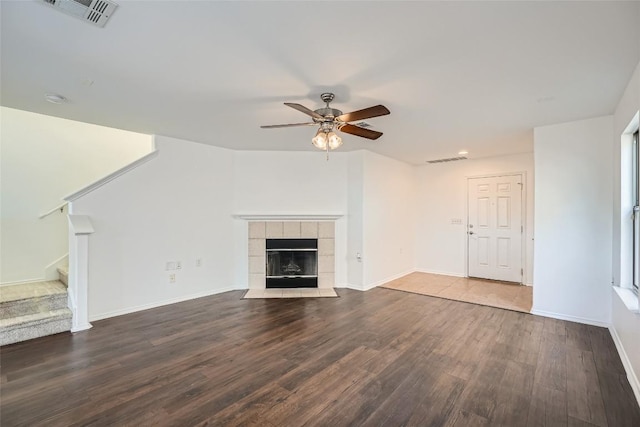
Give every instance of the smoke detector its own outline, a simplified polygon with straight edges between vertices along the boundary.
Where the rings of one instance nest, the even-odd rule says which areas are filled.
[[[46,93],[45,96],[45,100],[51,103],[58,104],[62,104],[68,102],[67,98],[62,95],[53,93]]]
[[[109,18],[118,6],[116,3],[106,0],[40,0],[43,2],[55,8],[64,13],[75,17],[99,27],[103,27]]]

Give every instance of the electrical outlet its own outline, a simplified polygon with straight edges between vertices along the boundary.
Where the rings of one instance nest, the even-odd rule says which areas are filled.
[[[176,274],[172,273],[173,274],[169,274],[169,283],[175,283],[176,281]]]
[[[175,270],[176,268],[176,262],[172,261],[167,261],[165,265],[165,270],[168,271]]]
[[[197,258],[195,262],[196,267],[201,267],[202,265],[202,258]]]

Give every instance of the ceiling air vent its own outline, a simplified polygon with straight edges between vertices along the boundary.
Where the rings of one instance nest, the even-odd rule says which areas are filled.
[[[364,121],[361,121],[353,124],[355,125],[362,128],[371,128],[372,126],[372,125]]]
[[[427,163],[433,164],[438,163],[442,163],[464,160],[468,158],[464,156],[460,156],[458,157],[447,158],[432,160],[428,160]]]
[[[100,27],[104,27],[109,18],[118,6],[116,3],[104,0],[41,0],[45,3],[53,7],[66,14],[73,16]]]

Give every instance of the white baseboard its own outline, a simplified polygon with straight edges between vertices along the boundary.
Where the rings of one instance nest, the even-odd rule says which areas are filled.
[[[36,283],[44,281],[46,281],[47,280],[44,277],[40,278],[36,278],[17,281],[7,282],[0,283],[0,287],[18,285],[23,284]]]
[[[80,332],[92,328],[92,325],[89,323],[84,324],[86,325],[80,325],[76,327],[72,327],[70,331],[71,333]]]
[[[350,284],[339,284],[341,285],[336,284],[335,288],[352,289],[352,290],[365,291],[365,290],[362,286]]]
[[[412,273],[416,271],[412,269],[389,277],[379,281],[373,283],[361,285],[346,284],[334,286],[337,288],[346,288],[361,291],[367,291],[374,288]]]
[[[389,277],[379,281],[373,283],[369,285],[365,285],[366,289],[365,290],[371,289],[389,282],[400,278],[412,273],[416,271],[417,270],[412,269],[410,270],[406,270],[406,271]]]
[[[343,284],[341,285],[336,285],[335,288],[343,288],[355,290],[360,291],[367,291],[372,289],[378,285],[361,285],[347,284]]]
[[[611,323],[605,322],[598,320],[574,316],[546,311],[542,310],[538,310],[534,308],[530,313],[535,315],[569,321],[586,324],[594,326],[609,328]]]
[[[234,286],[229,286],[229,287],[213,289],[169,299],[155,302],[132,307],[129,307],[121,309],[89,316],[89,321],[95,321],[113,317],[132,313],[171,304],[208,296],[230,291],[239,290]]]
[[[640,382],[635,372],[634,371],[628,356],[616,331],[614,327],[610,325],[609,330],[615,345],[624,367],[627,377],[635,396],[638,403],[640,406]]]
[[[372,287],[367,287],[364,285],[358,285],[346,283],[347,284],[337,284],[333,287],[335,288],[339,288],[350,289],[360,291],[366,291],[372,289]]]
[[[426,269],[416,269],[415,272],[426,273],[439,275],[443,275],[457,277],[468,277],[464,274],[456,273],[442,271]]]

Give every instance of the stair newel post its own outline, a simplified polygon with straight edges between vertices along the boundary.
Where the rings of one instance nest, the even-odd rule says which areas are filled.
[[[69,288],[69,305],[73,313],[72,327],[71,332],[76,332],[88,329],[92,327],[88,320],[88,292],[89,278],[88,274],[89,250],[89,235],[95,232],[89,217],[84,215],[75,215],[69,214]]]

